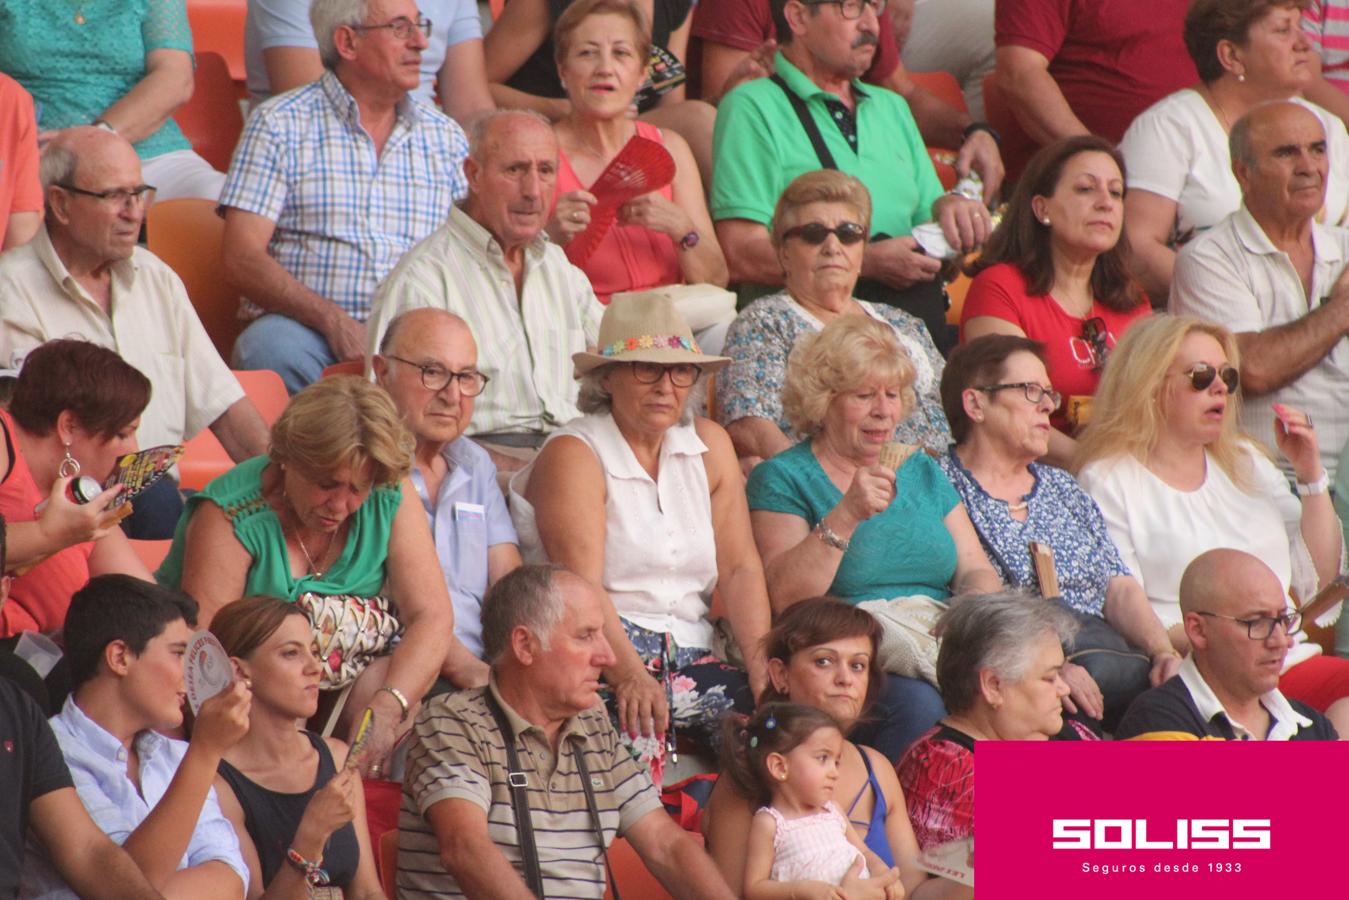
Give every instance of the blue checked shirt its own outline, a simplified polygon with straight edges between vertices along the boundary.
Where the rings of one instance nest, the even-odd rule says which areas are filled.
[[[299,282],[332,301],[357,320],[366,320],[375,288],[405,252],[443,223],[454,203],[468,194],[462,166],[468,147],[463,130],[446,115],[408,97],[399,103],[396,124],[380,155],[360,123],[357,103],[330,70],[315,82],[269,100],[252,112],[237,148],[220,201],[221,207],[234,207],[266,217],[277,224],[267,250]],[[263,310],[245,300],[245,314],[256,317]]]

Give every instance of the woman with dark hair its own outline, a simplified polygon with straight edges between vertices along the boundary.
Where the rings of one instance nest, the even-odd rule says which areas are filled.
[[[787,701],[815,707],[831,715],[852,739],[872,724],[867,713],[883,689],[884,673],[875,664],[881,632],[879,623],[865,611],[833,598],[816,598],[800,602],[780,614],[773,629],[764,637],[764,651],[768,661],[770,684],[758,701]],[[944,879],[928,878],[916,864],[918,849],[905,810],[905,800],[889,760],[874,749],[846,740],[839,762],[835,799],[865,843],[887,866],[898,866],[907,896],[919,898],[968,896],[968,890]],[[730,885],[743,886],[746,851],[755,804],[722,778],[713,790],[701,822],[707,849]]]
[[[1340,118],[1303,98],[1301,93],[1317,75],[1311,43],[1300,28],[1300,17],[1310,0],[1194,0],[1187,11],[1184,28],[1185,45],[1197,68],[1200,83],[1163,98],[1136,118],[1119,144],[1129,169],[1126,215],[1135,271],[1145,290],[1154,298],[1167,298],[1177,249],[1197,231],[1212,227],[1241,205],[1241,190],[1231,170],[1228,137],[1233,124],[1258,104],[1286,100],[1304,105],[1318,116],[1325,130],[1329,167],[1322,221],[1339,226],[1349,214],[1349,134]]]
[[[1127,242],[1123,239],[1125,178],[1122,157],[1107,141],[1088,134],[1055,141],[1037,152],[1022,175],[1001,223],[982,254],[967,270],[974,277],[962,311],[962,342],[992,333],[1025,336],[1044,345],[1049,376],[1068,401],[1053,410],[1048,459],[1062,465],[1072,456],[1075,398],[1093,395],[1109,349],[1131,324],[1151,311],[1146,299],[1130,278]]]
[[[236,674],[252,686],[248,733],[226,753],[219,765],[215,786],[222,812],[233,823],[250,877],[247,897],[276,899],[310,897],[304,871],[287,861],[289,849],[310,862],[320,860],[329,886],[339,889],[345,898],[383,897],[375,870],[365,818],[364,798],[357,770],[345,767],[348,745],[297,727],[296,722],[311,718],[317,710],[321,664],[316,655],[307,617],[299,607],[273,597],[249,597],[228,605],[215,616],[210,628],[232,659]]]
[[[137,450],[136,429],[151,392],[150,380],[112,351],[82,340],[63,339],[45,343],[27,354],[7,413],[0,411],[0,430],[6,447],[0,454],[0,512],[10,524],[10,566],[23,571],[13,580],[9,600],[0,609],[0,637],[27,631],[53,632],[62,627],[72,594],[96,574],[123,573],[149,579],[150,575],[115,524],[130,507],[107,511],[116,491],[106,491],[76,510],[66,494],[70,479],[82,474],[104,482],[120,456]],[[67,523],[58,531],[47,529],[59,521]]]
[[[1073,692],[1065,704],[1070,713],[1080,713],[1111,728],[1137,694],[1168,679],[1179,668],[1180,660],[1140,584],[1122,560],[1098,507],[1067,471],[1039,462],[1049,442],[1051,412],[1058,401],[1047,372],[1043,346],[1025,337],[987,334],[955,349],[942,378],[942,398],[956,442],[938,461],[960,496],[995,571],[1006,584],[1054,596],[1085,625],[1082,641],[1069,651],[1083,651],[1080,664],[1067,662],[1062,673]],[[1057,591],[1044,583],[1031,548],[1036,541],[1049,553],[1039,564],[1053,569]]]

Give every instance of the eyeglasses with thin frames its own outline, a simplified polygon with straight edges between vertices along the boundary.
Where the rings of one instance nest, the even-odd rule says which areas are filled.
[[[385,29],[390,30],[397,40],[406,41],[411,35],[414,28],[419,29],[428,40],[432,29],[432,21],[424,16],[419,16],[415,21],[405,16],[399,16],[386,23],[371,25],[355,25],[349,26],[354,30],[362,32]]]
[[[1228,615],[1198,610],[1198,615],[1232,621],[1246,626],[1248,638],[1259,641],[1269,640],[1277,626],[1282,625],[1287,635],[1294,635],[1300,630],[1302,616],[1298,610],[1289,610],[1276,617],[1268,616],[1260,616],[1244,619]]]
[[[672,384],[676,387],[685,388],[691,387],[698,379],[702,371],[701,367],[691,363],[665,364],[640,361],[631,362],[635,380],[643,384],[657,384],[668,372]]]
[[[883,13],[887,5],[887,0],[801,0],[806,6],[817,6],[831,4],[839,5],[842,17],[850,20],[860,18],[866,6],[870,5],[878,17]]]
[[[475,397],[482,393],[490,378],[482,372],[476,370],[452,371],[438,365],[418,363],[404,358],[386,354],[385,358],[400,362],[419,370],[421,382],[426,389],[433,391],[441,391],[456,379],[459,383],[460,393],[466,397]]]
[[[137,205],[142,204],[149,204],[152,200],[157,188],[147,184],[142,184],[130,189],[110,189],[102,191],[93,191],[85,189],[66,183],[58,182],[56,186],[72,193],[92,198],[119,207],[124,206],[129,202]]]
[[[1062,393],[1034,382],[1017,382],[1015,383],[1005,383],[981,386],[976,386],[974,389],[989,393],[995,393],[1002,390],[1015,389],[1021,389],[1026,400],[1033,404],[1038,405],[1044,397],[1048,397],[1056,409],[1062,400]]]

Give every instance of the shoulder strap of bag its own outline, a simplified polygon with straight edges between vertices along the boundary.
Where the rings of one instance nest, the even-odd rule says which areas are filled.
[[[592,826],[596,834],[612,894],[613,900],[620,900],[619,891],[607,855],[602,825],[584,751],[584,739],[577,734],[572,741],[572,751],[579,776],[581,780]]]
[[[775,73],[770,78],[784,93],[806,132],[822,168],[829,169],[838,169],[836,162],[827,147],[820,131],[809,111],[804,100],[792,91],[781,76]]]
[[[508,769],[508,779],[517,834],[527,886],[536,897],[544,898],[542,874],[530,816],[526,774],[521,768],[515,744],[515,735],[503,711],[495,699],[489,686],[485,691],[484,698],[501,734],[507,757]]]

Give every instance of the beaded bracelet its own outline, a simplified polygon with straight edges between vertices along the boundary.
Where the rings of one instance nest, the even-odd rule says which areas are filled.
[[[291,847],[286,850],[286,858],[289,863],[303,873],[306,883],[312,886],[323,886],[329,884],[329,877],[325,870],[321,868],[322,862],[321,854],[317,860],[312,862],[306,859]]]

